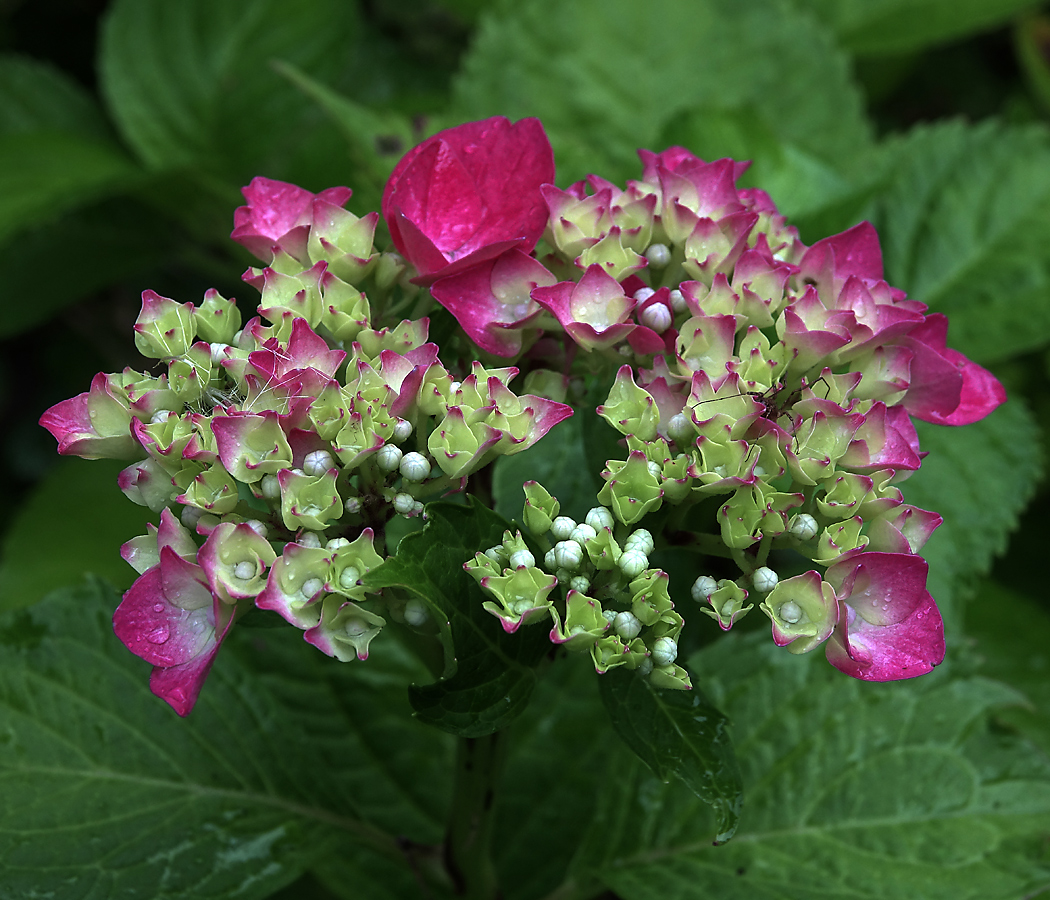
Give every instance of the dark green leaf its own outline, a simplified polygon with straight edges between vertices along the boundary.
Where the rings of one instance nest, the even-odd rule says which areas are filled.
[[[1012,900],[1036,894],[1050,882],[1050,863],[1039,843],[1050,826],[1050,763],[1029,745],[997,734],[988,727],[992,711],[1022,700],[1013,690],[986,679],[956,676],[944,669],[915,681],[882,685],[857,682],[830,668],[819,653],[799,658],[773,646],[766,635],[726,635],[689,661],[702,686],[729,718],[747,798],[736,837],[723,847],[711,847],[712,817],[696,798],[621,766],[622,791],[607,791],[578,876],[598,878],[625,900],[701,900],[771,900],[788,897],[809,900]]]
[[[533,667],[551,648],[544,627],[526,627],[514,634],[505,633],[497,620],[481,606],[489,598],[462,566],[477,553],[499,543],[510,523],[471,499],[469,507],[437,502],[427,507],[428,522],[423,531],[404,537],[395,554],[367,576],[364,583],[373,588],[397,587],[420,597],[428,606],[446,642],[446,670],[442,679],[432,685],[411,687],[410,697],[417,716],[426,722],[463,737],[479,737],[501,729],[521,713],[529,701],[536,679]]]
[[[1034,494],[1042,472],[1042,457],[1038,427],[1021,399],[1012,399],[986,419],[960,429],[917,423],[922,448],[930,452],[919,471],[901,486],[906,502],[941,513],[945,521],[921,552],[930,562],[929,586],[944,612],[950,631],[957,631],[960,624],[958,600],[963,599],[976,579],[986,574],[995,556],[1005,551],[1010,532],[1017,526],[1018,517]]]
[[[111,633],[110,618],[118,598],[100,585],[60,592],[35,607],[3,618],[0,630],[0,855],[4,859],[3,897],[114,898],[262,898],[293,879],[316,858],[326,855],[380,855],[408,870],[403,845],[440,840],[450,748],[443,736],[412,721],[402,686],[419,671],[392,642],[375,645],[368,663],[342,665],[313,650],[292,629],[246,638],[235,631],[222,650],[195,711],[183,721],[147,689],[148,666],[129,654]]]
[[[885,163],[893,170],[893,185],[869,210],[881,236],[888,282],[907,291],[910,297],[950,316],[949,344],[981,363],[1008,358],[1050,342],[1050,135],[1044,127],[1008,127],[991,121],[974,126],[957,121],[922,127],[887,145]]]
[[[794,0],[798,5],[808,9],[824,24],[833,30],[846,48],[859,56],[898,54],[917,50],[932,44],[941,43],[1007,23],[1021,10],[1039,5],[1035,0],[863,0]]]
[[[714,707],[696,686],[690,691],[656,689],[648,679],[621,668],[607,673],[600,678],[601,695],[615,730],[636,755],[665,783],[676,777],[698,797],[714,808],[717,822],[716,844],[728,841],[736,830],[743,798],[740,774],[726,727],[726,717]]]
[[[115,479],[125,464],[112,460],[62,459],[37,487],[11,521],[0,551],[0,611],[31,605],[56,588],[79,581],[89,572],[102,576],[123,589],[131,585],[136,573],[119,555],[120,545],[146,531],[146,523],[156,519],[150,511],[129,501],[118,488]]]
[[[700,107],[718,110],[755,109],[779,138],[829,160],[855,151],[869,139],[858,93],[851,83],[847,61],[816,21],[778,0],[742,3],[726,0],[691,5],[669,0],[645,4],[596,0],[568,4],[551,0],[506,0],[484,15],[456,86],[459,110],[467,119],[499,114],[515,118],[538,115],[549,132],[558,163],[561,184],[594,172],[613,180],[637,176],[636,148],[664,149],[656,145],[665,127],[684,111]]]
[[[111,134],[100,109],[95,101],[81,86],[55,67],[33,59],[11,55],[2,55],[0,59],[0,134],[43,132],[57,132],[74,134],[104,140],[110,138]]]

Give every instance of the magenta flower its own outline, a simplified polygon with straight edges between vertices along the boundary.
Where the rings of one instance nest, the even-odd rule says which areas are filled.
[[[539,187],[554,180],[553,152],[540,122],[532,117],[513,124],[502,116],[445,130],[424,141],[406,154],[394,169],[383,194],[382,213],[397,249],[416,267],[422,283],[430,283],[437,275],[449,276],[515,248],[530,252],[543,232],[549,212]]]
[[[845,673],[861,680],[882,682],[910,678],[929,672],[944,659],[945,651],[943,623],[933,598],[926,588],[927,562],[915,554],[864,552],[844,558],[828,568],[825,577],[835,590],[841,607],[838,626],[826,644],[826,655],[830,663]]]
[[[329,204],[342,208],[353,192],[347,187],[331,187],[316,195],[293,184],[256,176],[242,191],[249,204],[234,211],[234,227],[231,238],[244,246],[259,259],[269,264],[278,248],[308,267],[307,244],[315,213],[314,199],[322,200],[322,210]]]

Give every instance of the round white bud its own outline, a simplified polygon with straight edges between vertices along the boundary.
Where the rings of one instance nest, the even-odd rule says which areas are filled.
[[[221,342],[214,342],[209,344],[210,354],[210,361],[216,365],[220,364],[226,357],[226,351],[229,345]]]
[[[642,624],[640,620],[629,611],[623,611],[617,614],[613,623],[613,627],[617,634],[627,642],[637,637],[642,628]]]
[[[788,624],[793,625],[799,622],[802,618],[804,613],[799,604],[792,600],[788,600],[780,605],[777,612],[779,618]]]
[[[655,545],[654,540],[650,532],[646,529],[636,529],[626,540],[624,550],[639,550],[646,555],[652,553]]]
[[[418,516],[424,513],[424,506],[423,502],[416,500],[413,506],[412,516]]]
[[[424,482],[431,474],[431,465],[424,455],[413,451],[404,455],[400,462],[400,473],[405,480],[416,483]]]
[[[406,604],[404,610],[404,618],[406,623],[413,627],[421,627],[429,620],[429,613],[424,603],[418,599],[412,598]]]
[[[297,538],[296,543],[303,547],[314,548],[320,548],[322,544],[318,534],[311,532],[304,532]]]
[[[570,588],[581,593],[586,593],[590,587],[590,581],[586,576],[578,575],[571,579],[570,584]]]
[[[633,299],[639,304],[647,300],[651,297],[655,295],[656,291],[650,287],[646,286],[638,289],[633,295]]]
[[[334,552],[346,546],[350,546],[350,542],[348,539],[341,537],[330,539],[325,545],[325,549]]]
[[[584,552],[580,544],[571,540],[562,540],[556,544],[554,548],[555,558],[558,566],[563,569],[570,571],[575,571],[579,566],[583,560]]]
[[[151,424],[159,424],[164,422],[172,415],[172,411],[168,410],[162,409],[152,415],[150,421]]]
[[[712,577],[705,575],[700,575],[694,582],[691,588],[691,595],[693,600],[698,603],[702,603],[708,600],[717,588],[717,581]]]
[[[614,622],[618,614],[617,610],[609,609],[602,609],[602,616],[611,624]]]
[[[694,437],[696,433],[692,423],[688,417],[683,413],[677,413],[668,421],[668,434],[672,440],[681,443],[687,442]]]
[[[792,517],[789,525],[788,532],[800,540],[809,540],[816,536],[819,530],[818,524],[815,518],[808,514],[799,514]]]
[[[360,570],[353,566],[348,566],[340,573],[339,584],[343,589],[348,590],[356,586],[361,576]]]
[[[449,394],[454,393],[459,391],[463,383],[459,381],[452,381],[449,386]]]
[[[407,420],[399,418],[395,424],[392,434],[392,440],[398,443],[402,442],[410,436],[413,430],[412,423]]]
[[[596,533],[606,527],[611,528],[614,526],[614,519],[610,510],[603,506],[598,506],[589,510],[585,518],[585,523],[595,530]]]
[[[671,262],[671,251],[665,244],[659,243],[654,243],[647,248],[644,254],[650,265],[656,268],[664,268]]]
[[[360,498],[355,497],[351,497],[346,500],[344,505],[347,513],[354,514],[360,512],[362,505]]]
[[[387,472],[391,472],[399,468],[402,458],[402,450],[394,444],[386,443],[375,454],[376,463],[381,470]]]
[[[556,541],[561,541],[568,540],[577,523],[571,518],[567,516],[559,516],[553,520],[550,531]]]
[[[763,566],[756,569],[752,575],[752,582],[757,591],[767,593],[773,590],[776,586],[779,580],[778,576],[775,571],[767,567]]]
[[[535,557],[528,549],[522,549],[516,551],[510,555],[509,562],[510,567],[514,569],[525,567],[531,567],[535,565]]]
[[[244,522],[245,524],[261,537],[266,538],[268,534],[268,526],[263,522],[256,519],[251,519]]]
[[[323,474],[334,466],[334,459],[331,453],[325,450],[314,450],[307,454],[303,463],[303,471],[308,475],[315,476]]]
[[[585,523],[581,523],[575,527],[570,534],[569,539],[576,542],[582,546],[596,537],[596,530],[591,526]]]
[[[554,572],[559,584],[569,584],[573,575],[569,570],[563,568],[559,568]]]
[[[544,558],[544,567],[549,570],[555,570],[558,566],[556,556],[554,549],[547,551]]]
[[[189,506],[185,506],[180,515],[180,521],[185,527],[191,530],[195,528],[198,522],[204,514],[204,510],[197,507]]]
[[[626,577],[633,578],[641,574],[648,566],[648,556],[639,549],[630,549],[623,552],[619,558],[617,565]]]
[[[395,512],[401,515],[408,516],[414,511],[415,499],[408,493],[401,492],[396,494],[393,500],[393,505]]]
[[[260,483],[260,490],[264,498],[273,499],[280,497],[281,491],[279,480],[277,476],[273,474],[268,474],[263,476]]]
[[[653,664],[651,657],[647,656],[638,664],[638,671],[641,676],[647,676],[652,672]]]
[[[654,642],[651,651],[652,658],[654,665],[663,667],[672,665],[676,660],[678,653],[678,647],[675,641],[668,637],[661,637]]]
[[[301,589],[301,593],[304,598],[310,599],[324,589],[324,583],[321,578],[312,577],[303,582]]]
[[[668,330],[672,324],[673,320],[672,313],[665,304],[654,302],[642,310],[638,317],[640,324],[660,334]]]
[[[246,559],[234,565],[233,575],[240,580],[246,581],[252,578],[256,575],[256,565]]]
[[[685,311],[688,307],[687,302],[681,290],[677,289],[670,290],[670,298],[669,296],[673,311],[677,314]]]
[[[648,461],[647,466],[649,473],[655,478],[661,478],[663,469],[661,465],[653,461]]]

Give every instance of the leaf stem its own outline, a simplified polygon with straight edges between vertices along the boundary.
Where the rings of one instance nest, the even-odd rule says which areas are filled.
[[[472,900],[494,900],[500,896],[495,868],[491,855],[491,842],[494,820],[495,790],[502,770],[503,742],[500,732],[478,738],[460,738],[457,745],[452,804],[445,847],[447,869],[456,887],[457,895]]]

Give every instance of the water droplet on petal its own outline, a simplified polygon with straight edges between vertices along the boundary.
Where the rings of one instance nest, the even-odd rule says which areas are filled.
[[[164,604],[158,603],[153,606],[154,612],[158,613],[163,612],[164,608]]]
[[[158,645],[166,642],[170,636],[170,632],[167,625],[163,625],[156,628],[146,636],[147,641]]]

